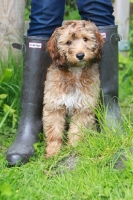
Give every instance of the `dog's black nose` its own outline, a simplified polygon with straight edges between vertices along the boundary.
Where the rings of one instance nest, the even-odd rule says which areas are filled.
[[[80,61],[83,60],[83,59],[85,55],[84,53],[80,53],[76,54],[76,56]]]

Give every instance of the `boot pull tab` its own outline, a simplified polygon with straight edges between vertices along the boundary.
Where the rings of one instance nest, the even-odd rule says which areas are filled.
[[[122,38],[119,34],[115,33],[113,35],[112,33],[110,40],[112,45],[116,44],[117,43],[121,40],[122,40]]]
[[[12,43],[12,47],[16,49],[24,51],[24,44]]]

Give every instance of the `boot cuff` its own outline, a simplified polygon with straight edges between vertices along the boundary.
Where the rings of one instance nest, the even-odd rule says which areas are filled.
[[[98,30],[102,30],[113,29],[117,29],[118,25],[110,25],[108,26],[98,26]]]
[[[44,40],[48,40],[49,38],[48,37],[36,36],[31,36],[23,35],[23,38],[26,39],[30,39],[41,40],[39,39]]]

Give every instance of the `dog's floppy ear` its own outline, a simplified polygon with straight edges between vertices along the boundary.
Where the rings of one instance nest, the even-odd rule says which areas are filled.
[[[60,69],[64,69],[65,64],[63,63],[65,63],[65,59],[63,55],[61,55],[59,50],[58,47],[58,38],[60,34],[59,35],[58,30],[61,28],[57,28],[52,35],[47,43],[47,51],[49,52],[54,64],[54,66],[58,67]]]
[[[85,28],[88,29],[89,32],[91,30],[93,34],[94,32],[96,40],[96,45],[94,49],[95,58],[96,62],[99,62],[101,60],[102,56],[102,47],[104,43],[104,41],[101,34],[99,32],[97,27],[94,23],[90,21],[82,20],[82,23]]]
[[[96,59],[97,61],[101,61],[102,55],[102,47],[104,43],[104,41],[101,34],[98,32],[98,30],[95,31],[96,40],[98,44],[97,47],[94,52],[96,56]]]

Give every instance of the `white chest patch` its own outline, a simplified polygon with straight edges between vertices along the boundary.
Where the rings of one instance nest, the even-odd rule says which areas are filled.
[[[73,111],[76,109],[78,109],[82,108],[85,103],[85,97],[83,93],[82,95],[81,89],[82,87],[79,81],[79,78],[82,72],[82,71],[81,67],[80,69],[74,68],[76,69],[71,69],[71,72],[75,74],[77,81],[75,86],[71,88],[69,88],[69,92],[67,94],[65,93],[60,94],[60,97],[57,102],[58,102],[58,105],[62,105],[62,106],[64,105],[65,106],[67,110],[69,115],[73,115]]]
[[[82,94],[81,96],[81,91],[78,89],[74,90],[76,91],[70,92],[69,94],[65,94],[61,96],[63,97],[62,99],[64,103],[65,107],[66,105],[67,110],[72,111],[74,109],[78,109],[82,107],[83,99]]]

